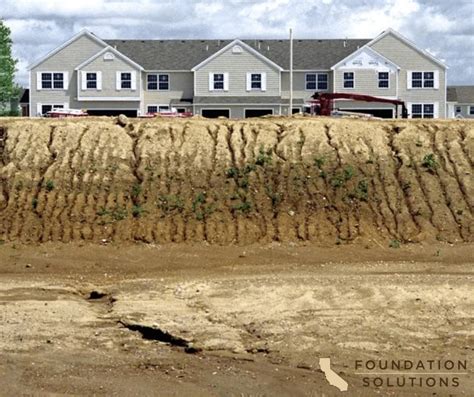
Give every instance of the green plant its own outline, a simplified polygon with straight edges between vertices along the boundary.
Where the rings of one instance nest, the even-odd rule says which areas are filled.
[[[232,207],[235,211],[240,211],[244,213],[248,213],[251,211],[252,207],[251,203],[247,201],[242,201],[241,203],[237,204]]]
[[[132,216],[135,218],[140,218],[145,211],[142,206],[138,204],[139,205],[134,205],[132,208]]]
[[[142,191],[142,187],[139,183],[135,183],[132,187],[131,194],[133,199],[139,198],[138,197]]]
[[[158,197],[157,206],[162,210],[167,213],[171,212],[175,210],[183,210],[184,208],[184,202],[181,197],[180,197],[176,195],[163,195],[165,196],[160,196]]]
[[[206,204],[207,199],[206,194],[205,192],[200,192],[193,201],[192,206],[192,210],[194,213],[197,220],[201,221],[205,219],[206,217],[214,212],[215,208],[213,204]]]
[[[366,180],[360,180],[357,185],[353,192],[349,195],[350,198],[354,198],[359,200],[362,201],[367,201],[368,199],[368,184]]]
[[[105,207],[102,207],[95,213],[99,216],[105,216],[109,214],[109,210],[108,212]]]
[[[350,165],[347,165],[343,170],[343,176],[345,181],[352,179],[352,178],[355,174],[354,168]]]
[[[317,168],[322,169],[323,165],[325,164],[326,160],[324,156],[320,156],[322,157],[314,157],[314,164]]]
[[[51,180],[47,180],[45,183],[45,187],[48,192],[51,192],[55,187],[55,185],[53,181]]]
[[[32,207],[35,210],[36,209],[38,204],[38,200],[37,198],[33,198],[31,203]]]
[[[118,221],[126,219],[128,215],[128,213],[125,207],[119,207],[117,206],[110,214],[115,221]]]
[[[262,144],[259,149],[259,152],[255,161],[255,164],[263,167],[267,165],[267,164],[271,164],[272,160],[272,149],[269,149],[265,151],[265,149]]]
[[[240,174],[240,173],[239,169],[235,167],[232,167],[227,170],[226,171],[226,177],[229,178],[238,178]]]
[[[394,239],[389,242],[389,247],[392,248],[396,249],[400,248],[401,244],[399,240],[395,239]]]
[[[426,168],[431,172],[435,171],[438,166],[435,156],[433,153],[429,153],[431,154],[428,154],[423,157],[421,165],[425,168]]]

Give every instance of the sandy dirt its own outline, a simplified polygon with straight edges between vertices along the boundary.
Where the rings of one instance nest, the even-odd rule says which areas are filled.
[[[112,118],[80,120],[3,120],[0,129],[0,239],[25,242],[70,241],[84,240],[98,242],[102,240],[156,242],[208,242],[212,244],[242,244],[297,241],[306,241],[325,246],[350,242],[386,246],[390,241],[401,242],[445,241],[451,243],[472,241],[474,225],[473,215],[474,197],[473,169],[474,151],[474,121],[371,121],[295,118],[275,118],[247,120],[135,120],[124,126],[117,125]]]
[[[375,396],[469,396],[474,388],[473,366],[473,245],[406,245],[398,249],[367,249],[350,245],[331,248],[275,243],[242,247],[211,247],[203,245],[122,245],[44,244],[36,246],[8,243],[0,245],[0,354],[0,388],[2,395],[96,395],[275,396]],[[459,387],[365,387],[355,368],[355,360],[468,360],[467,374],[459,376]],[[343,394],[327,382],[318,365],[320,357],[331,357],[332,368],[349,383],[349,391]]]
[[[119,124],[112,118],[61,120],[1,119],[0,128],[0,395],[241,396],[469,396],[474,389],[473,360],[474,122],[429,120],[373,121],[273,117],[250,120],[134,120]],[[356,363],[384,362],[458,362],[458,368],[427,368],[374,370]],[[331,358],[331,369],[349,384],[344,395],[328,382],[318,363],[321,358]],[[394,386],[394,382],[412,377],[419,383]]]

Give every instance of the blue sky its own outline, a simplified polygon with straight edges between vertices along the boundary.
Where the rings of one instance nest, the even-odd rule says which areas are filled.
[[[14,43],[14,54],[19,60],[17,78],[19,83],[26,85],[28,81],[27,65],[59,45],[83,28],[87,28],[103,39],[122,38],[163,39],[174,38],[287,38],[290,26],[294,29],[295,38],[373,38],[388,27],[395,29],[424,49],[441,59],[449,65],[448,84],[474,84],[474,1],[418,0],[264,0],[260,1],[244,0],[180,0],[170,1],[142,0],[138,1],[120,0],[87,0],[75,1],[53,0],[2,0],[0,15],[11,29]]]

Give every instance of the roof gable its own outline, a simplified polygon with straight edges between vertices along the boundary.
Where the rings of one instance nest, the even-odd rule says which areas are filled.
[[[389,28],[383,32],[368,43],[367,46],[371,46],[386,36],[391,35],[395,37],[422,55],[426,57],[445,69],[448,69],[448,66],[438,59],[426,51],[421,49],[414,43],[396,31],[391,28]]]
[[[213,54],[203,61],[195,66],[190,70],[196,71],[203,67],[211,61],[227,51],[228,50],[235,46],[239,46],[253,55],[265,62],[272,67],[278,70],[283,70],[283,68],[263,55],[259,52],[245,43],[240,40],[236,39],[231,42],[218,51]]]
[[[75,70],[77,70],[81,69],[89,64],[102,55],[108,52],[112,52],[113,53],[120,58],[134,67],[140,70],[143,70],[143,67],[132,60],[114,48],[110,46],[108,46],[103,49],[82,63],[75,68]]]
[[[474,85],[468,85],[464,86],[447,86],[447,102],[455,102],[461,104],[474,104]]]
[[[34,63],[28,66],[27,69],[30,70],[38,66],[45,61],[63,49],[83,36],[87,36],[100,45],[107,46],[105,42],[86,29],[83,29],[78,33],[68,40],[56,48],[51,51],[41,58]]]
[[[398,65],[388,59],[367,45],[365,45],[337,63],[331,69],[341,68],[360,69],[362,68],[367,69],[375,69],[379,71],[392,70],[396,70],[401,68]]]

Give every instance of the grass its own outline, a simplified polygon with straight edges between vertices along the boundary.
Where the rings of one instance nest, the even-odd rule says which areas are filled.
[[[272,161],[272,149],[267,149],[266,151],[262,144],[259,149],[259,152],[255,161],[255,164],[259,166],[264,167],[267,165],[271,165]]]
[[[394,239],[389,242],[389,247],[392,248],[396,249],[400,248],[401,244],[399,240],[395,239]]]
[[[428,170],[428,171],[433,172],[438,168],[438,164],[434,154],[433,153],[429,153],[431,154],[428,154],[423,157],[421,165]]]
[[[215,208],[214,204],[207,204],[207,196],[205,192],[199,192],[193,201],[192,206],[192,210],[197,220],[201,221],[206,219],[206,217],[214,212]]]
[[[158,197],[157,205],[160,209],[166,213],[169,213],[178,210],[180,211],[184,209],[184,202],[182,198],[180,196],[176,195],[164,195]]]
[[[52,192],[50,191],[54,190],[55,186],[54,182],[51,180],[47,180],[45,183],[45,187],[48,192]]]
[[[242,202],[233,206],[233,210],[238,211],[245,213],[249,213],[250,212],[252,208],[252,204],[250,202],[246,201],[242,201]]]

